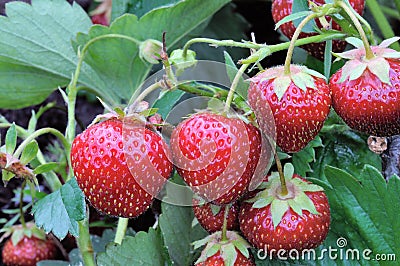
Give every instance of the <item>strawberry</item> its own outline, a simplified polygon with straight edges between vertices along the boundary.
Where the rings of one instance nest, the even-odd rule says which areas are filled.
[[[198,113],[183,121],[175,128],[172,134],[170,143],[173,156],[174,163],[179,174],[195,193],[198,193],[201,197],[218,205],[228,204],[234,201],[244,194],[249,185],[258,163],[261,150],[261,135],[259,131],[255,126],[248,124],[237,118],[228,118],[224,116],[210,113]]]
[[[292,13],[292,6],[293,0],[274,0],[272,4],[272,16],[275,23],[276,23]],[[325,46],[325,41],[320,43],[313,43],[301,46],[303,48],[310,54],[318,59],[323,60],[324,56]],[[292,22],[288,22],[280,26],[280,28],[283,34],[290,39],[291,39],[296,29]],[[356,12],[361,15],[363,13],[365,2],[365,0],[349,0],[349,2]],[[334,40],[332,44],[332,50],[335,52],[343,52],[346,46],[346,42],[341,40]],[[313,36],[318,34],[316,33],[306,33],[302,32],[298,38],[303,38]],[[332,29],[337,30],[341,30],[340,26],[336,23],[332,21]],[[322,5],[326,2],[323,0],[310,0],[318,5]],[[318,27],[322,27],[318,21],[317,22]]]
[[[268,251],[283,249],[288,251],[292,249],[298,250],[309,249],[319,246],[325,239],[329,230],[330,220],[330,210],[327,198],[321,187],[310,183],[295,173],[292,164],[286,164],[284,172],[288,193],[284,196],[281,191],[281,185],[278,172],[273,172],[268,178],[268,182],[262,184],[263,190],[254,197],[242,202],[240,209],[239,218],[240,228],[244,236],[254,247]]]
[[[222,232],[216,232],[199,241],[195,241],[193,244],[196,249],[204,245],[206,245],[202,252],[200,258],[195,262],[195,266],[255,266],[254,256],[247,250],[250,246],[245,239],[244,239],[235,232],[231,231],[226,231],[226,239],[222,239]]]
[[[194,198],[192,207],[196,218],[202,227],[210,233],[222,230],[223,223],[224,217],[224,206],[215,205],[211,203],[205,203],[204,201],[200,200]],[[239,207],[238,202],[234,202],[230,207],[227,218],[227,230],[239,230],[238,215]]]
[[[210,257],[208,257],[205,261],[194,264],[197,266],[226,266],[225,262],[219,250],[218,252]],[[249,254],[249,258],[245,257],[239,250],[235,249],[237,256],[235,260],[233,265],[236,266],[254,266],[256,265],[253,257],[250,252]]]
[[[303,66],[295,65],[290,65],[290,74],[285,74],[284,67],[280,66],[268,69],[252,77],[248,93],[248,100],[257,118],[260,128],[264,134],[276,140],[278,146],[285,152],[297,152],[304,148],[319,132],[330,110],[331,102],[330,90],[323,76],[317,72],[309,69]]]
[[[48,239],[50,238],[42,239],[38,238],[32,235],[31,238],[25,235],[14,245],[10,237],[5,243],[2,251],[2,255],[3,263],[8,266],[35,266],[37,262],[44,260],[49,260],[57,258],[58,253],[56,245],[53,240]]]
[[[337,55],[338,57],[349,59],[344,66],[332,75],[329,83],[332,93],[333,107],[337,113],[344,121],[349,126],[353,129],[371,135],[384,137],[400,134],[400,58],[400,53],[387,47],[392,43],[399,40],[399,38],[394,38],[384,41],[378,46],[371,46],[373,57],[368,59],[366,56],[366,51],[361,41],[354,38],[347,39],[358,48]]]
[[[168,160],[169,150],[161,136],[147,128],[139,122],[126,118],[122,121],[119,119],[113,118],[91,126],[75,138],[71,151],[71,162],[78,184],[89,201],[98,211],[114,216],[125,217],[135,217],[143,213],[151,204],[154,197],[158,194],[166,180],[171,174],[173,167],[172,163]]]

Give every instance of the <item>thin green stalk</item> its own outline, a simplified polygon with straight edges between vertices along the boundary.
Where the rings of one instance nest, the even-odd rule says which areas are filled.
[[[386,15],[395,19],[400,20],[400,14],[398,10],[385,6],[381,6],[382,11],[385,15],[386,17]],[[400,2],[400,0],[399,0],[399,4]]]
[[[243,64],[238,71],[235,76],[233,80],[228,94],[227,99],[225,103],[224,112],[226,115],[229,111],[230,107],[233,100],[236,89],[240,80],[240,79],[247,68],[248,68],[249,64]]]
[[[225,208],[224,211],[224,217],[222,229],[221,236],[221,242],[228,241],[227,234],[227,223],[228,217],[230,206],[231,205],[225,205],[224,208]]]
[[[138,97],[133,97],[134,100],[131,99],[130,102],[133,101],[132,105],[135,105],[139,103],[144,100],[146,96],[155,90],[162,87],[161,81],[157,81],[159,82],[154,83],[148,87],[137,96]]]
[[[345,2],[341,1],[337,1],[336,4],[343,9],[350,18],[354,24],[363,42],[366,53],[366,59],[371,59],[375,57],[374,53],[372,51],[366,35],[359,20],[357,18],[353,11]]]
[[[292,37],[287,53],[284,65],[284,74],[289,75],[290,73],[290,69],[291,61],[296,42],[296,40],[297,40],[305,25],[310,21],[318,17],[318,15],[314,13],[312,13],[302,20],[301,22],[296,29]]]
[[[275,160],[277,167],[278,172],[280,177],[281,189],[281,195],[285,196],[286,194],[287,196],[288,192],[286,182],[284,175],[283,168],[281,162],[279,158],[278,153],[275,153],[274,158],[275,156]]]
[[[367,0],[366,3],[368,8],[372,14],[385,40],[386,39],[396,36],[390,24],[382,10],[381,5],[375,0]],[[397,42],[392,44],[392,47],[398,51],[400,51],[400,44]],[[398,4],[400,8],[400,3],[398,3]],[[400,2],[399,0],[395,2]]]
[[[117,230],[116,233],[114,242],[118,244],[121,244],[125,235],[128,225],[129,219],[127,218],[120,217],[118,220]]]
[[[187,51],[192,44],[197,43],[207,43],[213,45],[217,47],[220,46],[224,46],[235,47],[253,49],[258,49],[264,46],[264,45],[251,42],[239,42],[231,40],[216,40],[208,38],[195,38],[190,40],[184,45],[183,50],[183,56],[186,57],[187,53]]]
[[[400,0],[394,0],[395,5],[399,14],[400,14]]]
[[[14,154],[15,157],[18,157],[22,152],[25,147],[32,141],[38,137],[44,134],[50,133],[57,137],[61,142],[66,150],[68,152],[70,148],[70,144],[61,132],[53,128],[43,128],[38,130],[33,133],[22,142],[17,149]]]
[[[85,219],[81,221],[78,221],[79,232],[79,236],[77,239],[77,243],[85,266],[96,266],[95,260],[94,257],[94,252],[92,244],[90,237],[89,230],[88,222],[88,218]]]
[[[19,205],[20,221],[21,224],[24,229],[26,229],[26,225],[24,216],[23,203],[24,192],[23,192],[26,185],[26,179],[22,182],[20,196],[19,202],[20,200]]]

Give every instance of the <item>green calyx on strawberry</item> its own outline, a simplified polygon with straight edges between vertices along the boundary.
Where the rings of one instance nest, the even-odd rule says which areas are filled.
[[[284,168],[284,175],[286,183],[287,193],[282,193],[282,186],[280,180],[279,174],[275,172],[270,175],[267,182],[261,185],[262,190],[256,196],[245,201],[241,205],[239,216],[240,229],[248,241],[254,246],[259,249],[269,250],[273,249],[277,250],[282,249],[288,250],[292,249],[301,250],[309,248],[314,248],[320,245],[326,237],[329,230],[330,220],[330,211],[327,198],[321,187],[310,183],[294,173],[294,167],[290,164],[286,164]]]
[[[215,204],[205,202],[205,200],[201,198],[199,199],[193,197],[193,207],[194,214],[199,224],[207,231],[211,233],[222,230],[224,218],[224,207],[219,205],[213,205]],[[233,202],[229,208],[227,219],[227,230],[238,230],[239,228],[238,218],[239,206],[238,202]]]
[[[249,104],[254,111],[260,128],[266,136],[272,137],[276,135],[276,141],[278,146],[285,152],[297,152],[304,148],[319,132],[330,110],[331,102],[331,93],[324,76],[319,73],[304,66],[296,65],[291,64],[290,67],[290,73],[285,73],[284,66],[278,66],[259,73],[254,77],[250,79],[251,83],[249,88],[248,97]]]
[[[59,253],[55,242],[50,238],[41,230],[36,227],[33,223],[27,223],[25,227],[21,225],[14,226],[5,232],[1,239],[11,236],[5,243],[2,252],[2,260],[5,265],[35,266],[38,261],[55,259]]]
[[[252,255],[248,249],[250,246],[247,241],[234,231],[227,231],[226,234],[227,239],[222,241],[222,235],[221,230],[212,234],[201,240],[196,241],[193,243],[195,250],[202,246],[206,245],[202,252],[200,257],[195,263],[196,266],[216,265],[233,266],[250,266],[255,265],[254,259]]]
[[[238,118],[229,118],[225,116],[207,112],[202,113],[198,113],[179,123],[172,133],[170,144],[175,165],[179,174],[195,193],[206,200],[218,205],[224,205],[234,202],[246,192],[258,167],[262,147],[260,131],[254,126],[246,123]]]
[[[137,114],[123,117],[109,117],[104,121],[91,125],[83,132],[75,137],[71,150],[71,163],[78,183],[88,201],[100,212],[113,216],[133,218],[138,216],[148,209],[154,198],[160,191],[173,170],[173,166],[169,159],[169,147],[158,133],[147,128],[146,123]]]
[[[332,76],[329,84],[332,91],[332,95],[333,107],[337,113],[352,129],[372,135],[384,137],[400,134],[400,79],[399,75],[400,69],[400,53],[387,47],[400,39],[396,37],[383,41],[380,45],[370,47],[374,56],[367,58],[366,51],[361,41],[355,38],[346,39],[357,48],[355,49],[338,54],[334,54],[339,58],[348,59],[344,66],[334,74]]]

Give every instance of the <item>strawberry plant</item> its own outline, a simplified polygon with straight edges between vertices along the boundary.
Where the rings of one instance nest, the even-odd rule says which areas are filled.
[[[352,0],[231,1],[227,0],[96,1],[33,0],[28,3],[14,0],[0,6],[0,163],[3,185],[0,190],[1,260],[4,265],[390,265],[397,265],[400,258],[400,163],[400,97],[399,78],[400,50],[398,25],[400,1]]]

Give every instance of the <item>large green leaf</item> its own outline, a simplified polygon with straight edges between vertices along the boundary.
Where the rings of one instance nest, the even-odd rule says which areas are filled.
[[[347,244],[346,248],[356,248],[361,252],[366,249],[372,250],[371,258],[377,254],[395,254],[397,258],[400,256],[400,215],[399,211],[400,205],[400,179],[397,177],[392,177],[387,184],[380,172],[375,168],[369,165],[365,165],[359,177],[356,178],[342,170],[330,166],[326,167],[325,174],[331,186],[325,189],[327,195],[330,202],[332,217],[332,223],[331,230],[339,236],[343,237],[347,240]]]
[[[344,170],[357,177],[365,164],[369,164],[380,170],[381,168],[381,160],[379,156],[368,149],[366,139],[355,132],[348,129],[343,129],[343,125],[338,125],[334,124],[331,130],[322,134],[322,140],[324,147],[316,149],[316,161],[311,163],[313,171],[309,173],[309,176],[325,180],[324,168],[327,164]],[[336,125],[338,129],[336,131],[335,127]]]
[[[7,17],[0,16],[0,107],[14,109],[27,106],[41,102],[54,90],[59,86],[67,85],[76,67],[77,56],[70,44],[72,39],[76,36],[77,32],[86,32],[91,25],[91,21],[83,9],[77,4],[70,5],[65,0],[33,0],[31,5],[21,2],[11,2],[6,5]],[[80,77],[80,85],[101,90],[105,93],[103,85],[94,71],[84,65]]]
[[[192,227],[192,222],[194,217],[193,212],[191,207],[185,207],[168,204],[163,202],[162,205],[162,213],[159,218],[159,223],[164,239],[165,246],[167,247],[169,254],[175,265],[192,265],[194,259],[194,251],[191,243],[197,240],[204,238],[207,234],[205,230],[198,224],[194,227]]]
[[[110,243],[107,247],[105,253],[98,253],[97,260],[98,265],[112,265],[116,266],[137,265],[160,266],[166,265],[168,261],[168,255],[163,245],[162,238],[159,231],[156,231],[151,227],[147,233],[142,231],[136,234],[135,237],[126,236],[121,245]]]
[[[86,216],[85,212],[86,208],[84,196],[77,183],[75,177],[62,186],[60,189],[48,195],[34,204],[32,211],[37,226],[43,228],[47,233],[51,232],[60,239],[62,239],[69,233],[75,236],[78,236],[78,221],[84,220]]]
[[[126,14],[114,21],[109,28],[99,26],[95,26],[90,29],[89,34],[80,33],[78,36],[74,47],[82,47],[95,38],[109,34],[118,34],[130,37],[139,41],[143,41],[149,39],[161,40],[163,32],[167,32],[167,44],[170,48],[181,39],[199,26],[230,0],[189,0],[151,10],[140,18],[131,14]],[[103,38],[94,42],[88,49],[88,53],[84,60],[99,73],[109,89],[115,91],[119,98],[119,101],[123,100],[128,101],[142,83],[153,65],[143,62],[139,57],[138,45],[131,41],[120,38]]]
[[[152,10],[162,6],[171,5],[183,0],[123,0],[121,1],[113,1],[112,12],[112,19],[114,19],[124,14],[125,13],[129,13],[134,14],[138,17],[140,17]]]

